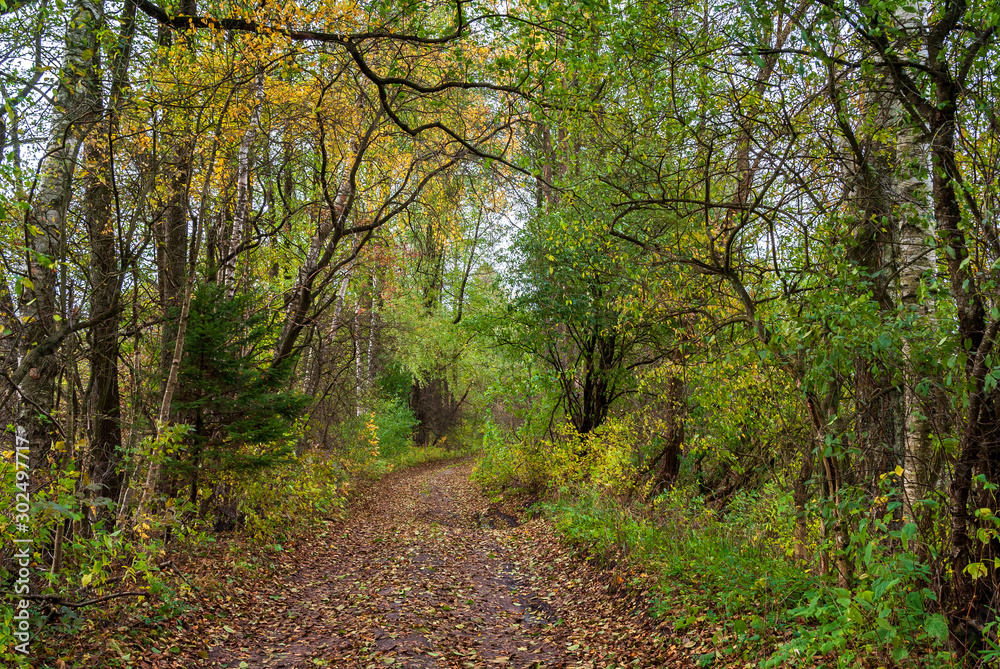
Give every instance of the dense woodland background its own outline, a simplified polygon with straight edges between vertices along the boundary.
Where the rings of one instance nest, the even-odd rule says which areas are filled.
[[[10,0],[0,5],[0,264],[0,411],[4,512],[14,517],[14,435],[30,442],[37,593],[86,598],[147,577],[163,551],[226,529],[265,536],[340,507],[348,481],[434,449],[473,449],[482,455],[476,478],[494,492],[515,489],[542,501],[568,539],[664,575],[664,598],[687,581],[715,583],[737,644],[755,660],[809,664],[831,652],[843,663],[976,664],[1000,657],[995,624],[1000,600],[1000,353],[1000,244],[997,170],[1000,166],[1000,6],[996,2],[715,0],[604,3],[599,0],[295,2]],[[12,525],[3,529],[0,582],[13,579]]]

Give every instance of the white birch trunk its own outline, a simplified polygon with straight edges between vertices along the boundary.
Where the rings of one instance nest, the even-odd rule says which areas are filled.
[[[222,246],[225,250],[225,261],[220,270],[220,282],[224,285],[227,298],[232,298],[236,290],[236,258],[241,245],[249,235],[250,196],[249,192],[250,178],[250,151],[255,134],[255,129],[259,124],[260,112],[263,95],[263,72],[259,71],[254,81],[253,92],[257,99],[250,120],[242,137],[238,153],[237,182],[237,198],[231,235],[228,240],[220,240]]]
[[[89,0],[75,0],[66,33],[66,45],[46,151],[38,169],[38,181],[26,216],[25,237],[27,274],[19,300],[19,312],[22,328],[19,356],[23,359],[28,353],[55,332],[58,306],[56,295],[60,240],[64,238],[66,218],[81,145],[87,127],[94,119],[88,118],[99,81],[96,74],[97,36],[101,13],[101,6]],[[47,416],[53,408],[58,362],[54,351],[38,358],[19,387],[23,397],[15,418],[15,432],[29,442],[29,462],[32,469],[43,466],[49,452],[51,437]]]
[[[901,172],[897,187],[900,209],[897,217],[900,267],[899,280],[900,301],[902,309],[914,318],[914,330],[918,332],[932,325],[935,315],[930,305],[921,299],[921,282],[933,274],[937,254],[933,242],[933,212],[930,200],[930,145],[915,128],[904,126],[904,111],[897,101],[893,110],[897,127],[897,167]],[[903,355],[908,367],[915,372],[913,382],[907,383],[904,391],[905,419],[903,476],[904,498],[904,515],[911,520],[915,519],[914,504],[925,497],[936,482],[935,457],[926,407],[933,396],[922,398],[916,393],[915,384],[922,372],[913,360],[913,343],[910,336],[903,336]],[[921,26],[926,5],[919,2],[914,13],[901,9],[895,14],[903,27],[916,32]],[[921,61],[926,60],[926,49],[921,47]]]
[[[367,370],[365,382],[366,395],[370,395],[374,383],[375,367],[375,352],[377,328],[376,315],[377,317],[376,304],[376,298],[378,287],[378,278],[377,273],[373,267],[371,282],[371,307],[369,311],[369,318],[367,358]]]
[[[353,339],[354,343],[355,363],[356,415],[360,416],[365,412],[364,403],[364,379],[363,350],[361,336],[361,314],[363,310],[363,294],[359,292],[354,319],[354,335]]]
[[[340,324],[340,319],[342,312],[350,279],[352,266],[348,266],[344,271],[345,273],[340,283],[338,290],[329,332],[331,343]]]

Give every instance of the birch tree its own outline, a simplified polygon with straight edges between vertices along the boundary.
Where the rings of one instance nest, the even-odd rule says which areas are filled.
[[[78,0],[73,3],[65,33],[65,49],[45,153],[41,160],[24,221],[27,275],[22,278],[18,310],[22,321],[19,352],[22,362],[31,355],[31,364],[18,388],[21,400],[15,421],[18,437],[30,444],[30,464],[32,468],[45,467],[56,424],[52,414],[56,379],[60,364],[55,347],[68,330],[60,323],[72,315],[59,313],[57,286],[61,259],[61,245],[66,236],[66,217],[73,191],[73,182],[80,159],[81,146],[94,117],[100,83],[96,65],[98,50],[96,38],[101,20],[101,8],[90,0]]]

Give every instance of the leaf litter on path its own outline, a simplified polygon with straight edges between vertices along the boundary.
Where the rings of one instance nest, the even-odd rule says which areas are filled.
[[[269,582],[232,586],[231,594],[216,601],[213,621],[200,630],[210,646],[204,665],[237,668],[279,668],[492,667],[583,668],[691,666],[689,655],[633,601],[615,594],[607,574],[572,556],[554,537],[545,521],[534,520],[520,526],[514,517],[497,511],[469,480],[471,462],[427,465],[393,474],[360,493],[350,520],[327,524],[327,530],[290,548]]]

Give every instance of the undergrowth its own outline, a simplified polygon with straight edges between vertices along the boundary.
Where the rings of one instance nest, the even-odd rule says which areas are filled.
[[[635,586],[647,588],[646,579],[653,579],[652,614],[669,620],[678,634],[690,628],[711,628],[719,659],[761,660],[784,640],[795,619],[788,611],[805,602],[806,594],[819,583],[816,578],[765,545],[743,543],[740,530],[746,527],[736,519],[722,523],[713,511],[698,501],[691,503],[680,490],[661,496],[648,508],[632,508],[592,488],[562,489],[552,501],[538,503],[537,508],[551,518],[559,535],[585,553],[616,564],[619,571],[633,576]]]
[[[839,549],[824,540],[818,502],[807,510],[806,560],[797,559],[794,540],[796,511],[790,493],[775,483],[740,492],[723,507],[707,503],[694,484],[678,484],[661,494],[652,494],[650,480],[642,478],[634,454],[641,451],[628,421],[612,421],[609,429],[574,438],[567,430],[556,430],[554,438],[535,438],[486,426],[483,454],[473,477],[491,493],[545,489],[545,500],[534,507],[549,517],[560,536],[591,559],[598,558],[651,596],[651,613],[668,621],[677,633],[708,635],[715,652],[700,657],[701,664],[726,666],[935,667],[955,666],[956,660],[948,649],[948,625],[931,587],[932,575],[919,554],[932,548],[915,544],[916,526],[897,521],[898,501],[874,509],[861,497],[843,493],[840,514],[851,521],[849,541],[842,553],[854,572],[850,588],[839,587],[826,562]],[[898,477],[889,472],[882,480],[882,500],[898,499]],[[989,661],[989,648],[978,660]]]
[[[562,489],[552,500],[535,505],[551,519],[560,535],[589,555],[618,563],[618,569],[635,576],[638,588],[649,573],[654,579],[652,614],[669,619],[678,633],[690,628],[711,628],[717,659],[727,664],[753,662],[763,667],[804,666],[867,667],[873,659],[881,666],[953,666],[954,658],[946,649],[947,621],[935,608],[926,570],[914,554],[896,551],[870,554],[854,589],[839,588],[828,578],[784,555],[776,535],[769,538],[740,505],[723,518],[687,490],[675,489],[638,510],[592,488]],[[768,501],[757,495],[756,504],[782,504],[780,495]],[[889,540],[899,540],[902,529]]]

